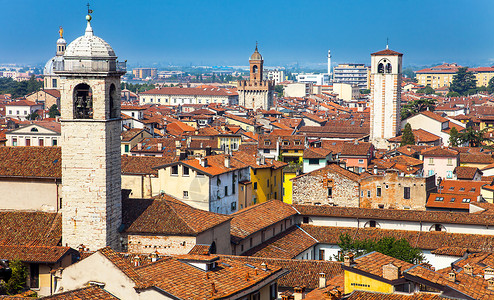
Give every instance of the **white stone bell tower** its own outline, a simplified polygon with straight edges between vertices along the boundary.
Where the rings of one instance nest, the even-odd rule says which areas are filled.
[[[371,54],[370,103],[370,140],[376,148],[387,149],[389,144],[387,139],[395,137],[399,133],[400,127],[400,114],[402,67],[402,54],[387,48],[384,50]]]
[[[63,63],[53,65],[55,73],[60,76],[61,94],[62,164],[62,244],[75,248],[82,244],[93,251],[108,245],[117,250],[121,248],[118,230],[121,225],[122,212],[121,197],[121,171],[120,138],[121,127],[120,112],[120,78],[125,72],[125,64],[119,63],[111,46],[102,39],[94,35],[91,25],[91,10],[88,9],[86,33],[69,44],[65,50]]]

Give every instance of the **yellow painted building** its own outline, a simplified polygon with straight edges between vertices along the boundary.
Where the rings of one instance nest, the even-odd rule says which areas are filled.
[[[244,152],[235,152],[232,157],[238,160],[245,164],[249,165],[250,169],[250,180],[252,184],[252,203],[246,203],[246,205],[251,205],[265,202],[272,199],[283,200],[283,168],[288,164],[271,159],[266,159],[263,157],[257,157],[253,155],[250,155]]]
[[[446,63],[441,65],[433,67],[420,70],[416,72],[416,78],[419,84],[425,86],[430,86],[434,89],[442,87],[449,87],[453,80],[453,78],[456,73],[461,66],[460,66],[455,63]],[[487,86],[490,79],[494,77],[494,67],[479,67],[477,68],[469,68],[468,70],[474,73],[477,81],[477,87],[483,86]]]
[[[344,288],[345,294],[353,292],[355,290],[359,290],[376,292],[385,293],[389,293],[389,294],[394,292],[394,286],[388,283],[378,280],[359,274],[346,270],[344,272]]]
[[[293,191],[292,187],[293,187],[291,179],[295,178],[299,174],[301,170],[301,166],[299,165],[292,165],[285,167],[283,170],[283,202],[290,204],[292,204],[292,195]]]
[[[229,149],[234,151],[238,150],[240,145],[241,145],[241,136],[239,135],[218,135],[218,148],[221,149]]]

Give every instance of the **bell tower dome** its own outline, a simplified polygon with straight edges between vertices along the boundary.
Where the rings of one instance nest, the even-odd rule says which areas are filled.
[[[260,83],[263,79],[263,59],[261,55],[258,50],[258,46],[256,42],[256,47],[254,52],[251,56],[249,60],[250,68],[250,81]]]
[[[71,42],[64,51],[64,61],[54,66],[55,73],[60,76],[61,94],[62,164],[62,243],[74,248],[82,244],[94,251],[108,245],[115,249],[120,249],[118,229],[121,224],[121,172],[120,139],[121,126],[120,111],[120,78],[125,72],[125,63],[119,63],[114,51],[106,41],[94,35],[91,23],[92,10],[88,10],[85,34]]]

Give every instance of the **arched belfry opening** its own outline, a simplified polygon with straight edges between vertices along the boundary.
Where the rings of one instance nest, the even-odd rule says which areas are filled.
[[[117,108],[117,104],[116,102],[118,98],[116,94],[116,88],[114,84],[111,84],[109,91],[109,105],[110,117],[111,119],[119,117],[117,114],[118,114]]]
[[[91,87],[84,83],[82,83],[77,85],[74,89],[73,95],[74,119],[93,119],[93,103],[92,99],[93,95]]]
[[[384,67],[383,63],[379,63],[378,68],[378,73],[383,74],[384,72]]]
[[[392,73],[392,67],[391,63],[387,63],[386,68],[386,73]]]
[[[253,74],[254,73],[257,73],[258,71],[258,66],[256,65],[254,65],[252,69]]]

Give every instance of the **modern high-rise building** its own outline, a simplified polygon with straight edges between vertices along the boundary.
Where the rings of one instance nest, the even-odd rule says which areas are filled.
[[[274,81],[267,81],[263,80],[263,59],[258,50],[257,44],[255,50],[249,59],[250,69],[250,80],[242,80],[238,81],[237,89],[239,102],[239,105],[252,109],[262,109],[269,110],[273,105]]]
[[[368,79],[369,67],[365,66],[365,64],[340,64],[333,68],[333,83],[344,83],[353,85],[357,85],[361,89],[368,89]]]
[[[383,149],[387,149],[389,144],[387,140],[394,137],[399,133],[400,127],[400,111],[401,91],[402,69],[402,54],[387,48],[371,54],[370,103],[370,140],[376,148]]]
[[[114,249],[121,249],[118,230],[121,225],[122,212],[121,195],[121,169],[120,136],[121,128],[120,105],[120,78],[125,72],[125,63],[119,63],[114,51],[106,41],[94,35],[91,25],[91,17],[88,10],[86,31],[84,35],[76,39],[67,46],[64,55],[64,63],[56,66],[55,73],[60,76],[61,103],[62,163],[62,205],[62,244],[74,248],[82,244],[92,250],[96,250],[109,245]]]

